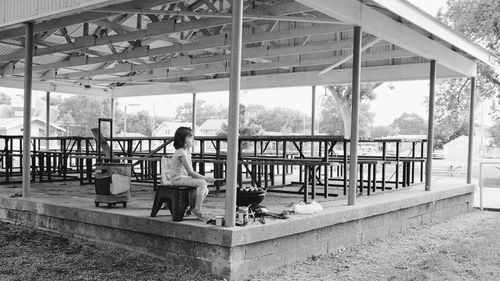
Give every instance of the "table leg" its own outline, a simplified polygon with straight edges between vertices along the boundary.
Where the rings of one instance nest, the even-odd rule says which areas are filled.
[[[88,181],[88,183],[91,184],[93,183],[92,170],[92,159],[86,159],[86,170],[87,176],[86,174]]]
[[[275,167],[274,165],[270,165],[270,182],[271,186],[274,186],[275,185],[274,181],[275,177]],[[277,167],[276,165],[276,170],[279,169],[278,165]],[[286,182],[283,182],[283,186],[285,183]]]
[[[47,156],[47,168],[46,168],[48,173],[47,177],[49,182],[51,180],[52,170],[52,157],[51,153],[48,153]]]
[[[152,170],[153,174],[153,190],[156,191],[158,187],[157,186],[157,181],[158,177],[157,176],[157,161],[153,160],[154,161],[151,161]]]
[[[410,185],[413,181],[413,179],[412,172],[414,163],[412,160],[411,164],[409,161],[407,164],[407,186],[411,186]]]
[[[311,176],[310,174],[311,182],[311,193],[312,191],[311,197],[314,201],[315,197],[316,187],[316,171],[315,166],[311,166],[310,168]]]
[[[328,198],[328,189],[329,181],[328,183],[329,177],[329,173],[331,173],[331,166],[329,166],[325,165],[324,168],[325,173],[324,176],[324,198]],[[321,170],[321,165],[319,169]]]
[[[45,157],[45,153],[41,152],[39,152],[39,167],[40,171],[39,178],[40,182],[44,181],[43,180],[43,175],[45,168],[44,161]]]
[[[304,166],[304,181],[303,185],[304,189],[304,202],[307,203],[308,195],[308,178],[309,168],[308,166]]]
[[[242,164],[238,164],[237,167],[237,179],[238,187],[242,187],[243,186],[242,181],[242,174],[241,176],[242,168]]]
[[[267,190],[268,184],[268,165],[264,165],[264,185]]]
[[[402,172],[402,187],[405,187],[406,185],[406,180],[407,182],[406,176],[407,172],[406,174],[406,168],[407,164],[406,166],[407,163],[406,162],[402,162],[403,166],[402,169],[403,167]]]
[[[84,174],[83,163],[84,159],[83,158],[79,158],[78,160],[79,172],[79,178],[80,176],[79,180],[81,186],[82,185],[84,184]]]
[[[360,167],[359,172],[359,187],[361,195],[363,194],[363,164],[359,164]]]
[[[368,171],[367,180],[367,195],[370,195],[371,193],[371,166],[374,164],[369,164],[368,162],[367,167]]]
[[[382,180],[381,178],[382,182],[381,184],[382,188],[382,191],[385,191],[385,186],[386,182],[385,178],[386,170],[386,164],[384,163],[382,163],[382,175],[381,173]]]

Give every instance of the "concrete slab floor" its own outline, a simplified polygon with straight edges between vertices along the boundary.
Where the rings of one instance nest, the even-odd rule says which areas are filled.
[[[99,210],[103,212],[107,212],[142,217],[150,215],[154,196],[154,192],[151,185],[143,184],[132,184],[131,193],[131,199],[128,203],[125,209],[119,204],[109,210],[104,203],[98,208],[95,207],[94,202],[95,194],[94,185],[81,185],[76,181],[68,181],[66,182],[47,182],[41,183],[37,182],[31,183],[31,196],[34,200],[38,200],[68,206],[86,209]],[[273,213],[280,213],[284,210],[292,210],[292,204],[303,200],[302,194],[289,194],[268,192],[265,198],[261,204],[265,206]],[[203,204],[203,211],[212,218],[218,215],[224,215],[225,193],[220,191],[216,192],[212,187],[211,192],[205,200]],[[424,183],[418,183],[408,187],[395,190],[378,191],[369,196],[365,194],[357,198],[357,202],[368,200],[372,202],[382,195],[387,195],[411,190],[416,191],[424,191]],[[320,196],[316,196],[315,200],[325,208],[347,206],[347,198],[344,196],[324,198]],[[465,183],[465,178],[456,177],[452,178],[446,177],[440,177],[438,178],[433,178],[433,187],[440,188],[440,186],[451,186]],[[0,195],[7,197],[22,193],[22,184],[8,184],[6,185],[0,185]],[[486,206],[500,208],[500,189],[496,189],[496,196],[489,196],[487,192],[483,197],[488,199]],[[170,212],[167,210],[160,210],[156,218],[170,220]],[[476,191],[474,207],[479,206],[479,196]],[[300,185],[286,187],[287,190],[299,190]],[[336,193],[341,194],[341,190],[337,188]],[[317,187],[318,192],[322,190],[322,187]],[[193,220],[193,223],[204,223]]]
[[[96,208],[94,204],[95,192],[94,185],[81,185],[76,181],[68,181],[64,182],[31,182],[31,198],[48,202],[75,207],[87,209],[95,209],[115,213],[125,214],[135,216],[149,216],[150,214],[155,193],[152,186],[148,184],[132,184],[131,189],[131,200],[127,203],[127,207],[123,208],[121,204],[117,204],[114,208],[108,209],[106,204],[101,204],[102,207]],[[272,213],[281,213],[283,209],[290,208],[291,204],[304,200],[302,194],[288,194],[267,192],[266,196],[261,205],[266,206]],[[219,192],[210,187],[210,192],[203,204],[203,211],[212,218],[218,215],[224,215],[225,194],[223,186]],[[22,184],[8,184],[4,185],[0,185],[0,195],[7,197],[22,193]],[[321,198],[317,195],[316,202],[322,202],[336,200],[343,200],[337,197]],[[167,210],[160,210],[157,217],[170,217],[170,212]],[[300,190],[300,185],[286,187],[287,190]]]

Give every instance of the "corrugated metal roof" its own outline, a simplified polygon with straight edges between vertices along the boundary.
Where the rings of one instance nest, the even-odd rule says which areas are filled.
[[[82,37],[84,18],[79,23],[59,27],[49,30],[50,34],[43,32],[36,34],[45,40],[39,43],[38,52],[54,51],[47,54],[34,57],[33,63],[38,66],[35,76],[47,73],[51,75],[51,83],[69,79],[63,75],[72,74],[70,78],[78,84],[106,85],[117,88],[137,83],[116,78],[121,77],[137,78],[138,83],[153,81],[177,83],[182,86],[191,81],[201,81],[228,78],[230,68],[230,24],[225,24],[214,27],[211,23],[220,19],[215,18],[184,16],[175,16],[175,25],[170,21],[152,24],[143,37],[126,37],[137,29],[137,15],[124,9],[122,13],[103,14],[107,18],[96,17],[88,23],[89,33],[95,37]],[[342,62],[335,69],[350,69],[353,63],[344,59],[352,53],[352,42],[353,36],[352,26],[344,23],[339,24],[310,22],[315,16],[332,21],[336,19],[300,4],[305,1],[296,1],[272,1],[266,2],[244,1],[249,8],[263,4],[279,17],[290,15],[300,19],[294,21],[283,18],[250,20],[246,18],[243,27],[243,38],[258,38],[246,43],[242,51],[245,56],[242,75],[248,77],[252,76],[297,73],[315,73],[338,61]],[[378,67],[428,62],[428,58],[421,57],[407,52],[398,52],[401,48],[386,41],[381,41],[367,50],[362,58],[362,67]],[[2,69],[7,62],[14,62],[17,70],[16,75],[22,76],[23,58],[15,54],[21,49],[11,44],[22,44],[22,39],[4,38],[0,31],[0,64],[0,73],[8,72],[9,68]],[[168,10],[185,11],[178,6],[163,6],[160,0],[136,1],[137,7]],[[370,1],[370,8],[374,7],[389,18],[398,19],[397,15]],[[47,7],[56,3],[67,3],[69,8],[82,2],[78,0],[47,0]],[[179,1],[187,7],[196,3],[200,3],[196,12],[208,11],[206,2]],[[404,24],[427,38],[429,31],[423,29],[414,24]],[[21,0],[12,9],[23,9],[33,0]],[[142,19],[142,29],[146,29],[153,19],[143,14]],[[433,42],[441,44],[453,53],[451,45],[437,37]],[[47,66],[44,70],[41,66],[61,61],[57,69]],[[104,62],[89,64],[86,58],[98,58]],[[127,66],[131,64],[135,65],[129,73],[119,65]],[[363,43],[372,39],[374,35],[364,34]],[[224,2],[222,13],[229,12],[229,5]],[[115,53],[127,55],[116,59],[110,59]],[[160,53],[156,51],[169,45],[168,52]],[[210,24],[205,28],[196,27],[200,22]],[[102,32],[96,32],[106,29],[110,42]],[[157,19],[170,18],[170,16],[156,15]],[[102,43],[97,46],[93,45],[94,39]],[[55,14],[61,6],[53,6]],[[280,10],[273,7],[276,3],[280,4]],[[164,72],[153,72],[160,69],[169,70]],[[130,9],[131,5],[117,6]],[[70,44],[65,36],[64,31],[69,36]],[[96,79],[107,80],[98,82],[92,81]],[[100,0],[91,0],[95,5]],[[149,3],[154,6],[140,6]],[[179,39],[189,37],[189,41]],[[45,6],[38,12],[43,13]],[[106,69],[105,74],[99,69]],[[244,12],[251,14],[252,10]]]
[[[80,12],[84,9],[92,7],[96,8],[129,1],[129,0],[51,0],[4,0],[0,2],[0,28],[11,25],[18,24],[25,22],[47,18],[50,18],[58,14],[66,14],[70,12]]]

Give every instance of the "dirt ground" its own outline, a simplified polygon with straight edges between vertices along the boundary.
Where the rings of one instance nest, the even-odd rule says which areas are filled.
[[[416,228],[362,245],[339,250],[329,255],[313,256],[306,261],[283,267],[270,272],[251,276],[247,280],[418,280],[500,280],[500,213],[474,211],[440,223]],[[27,227],[0,222],[0,280],[222,280],[215,277],[145,255],[118,247],[38,230]]]

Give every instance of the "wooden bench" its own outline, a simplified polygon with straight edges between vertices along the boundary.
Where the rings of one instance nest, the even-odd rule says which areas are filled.
[[[196,187],[181,186],[171,185],[158,185],[156,191],[153,205],[151,213],[151,217],[155,217],[163,204],[166,203],[171,213],[173,221],[182,221],[184,214],[186,210],[189,205],[189,192],[196,189]]]

